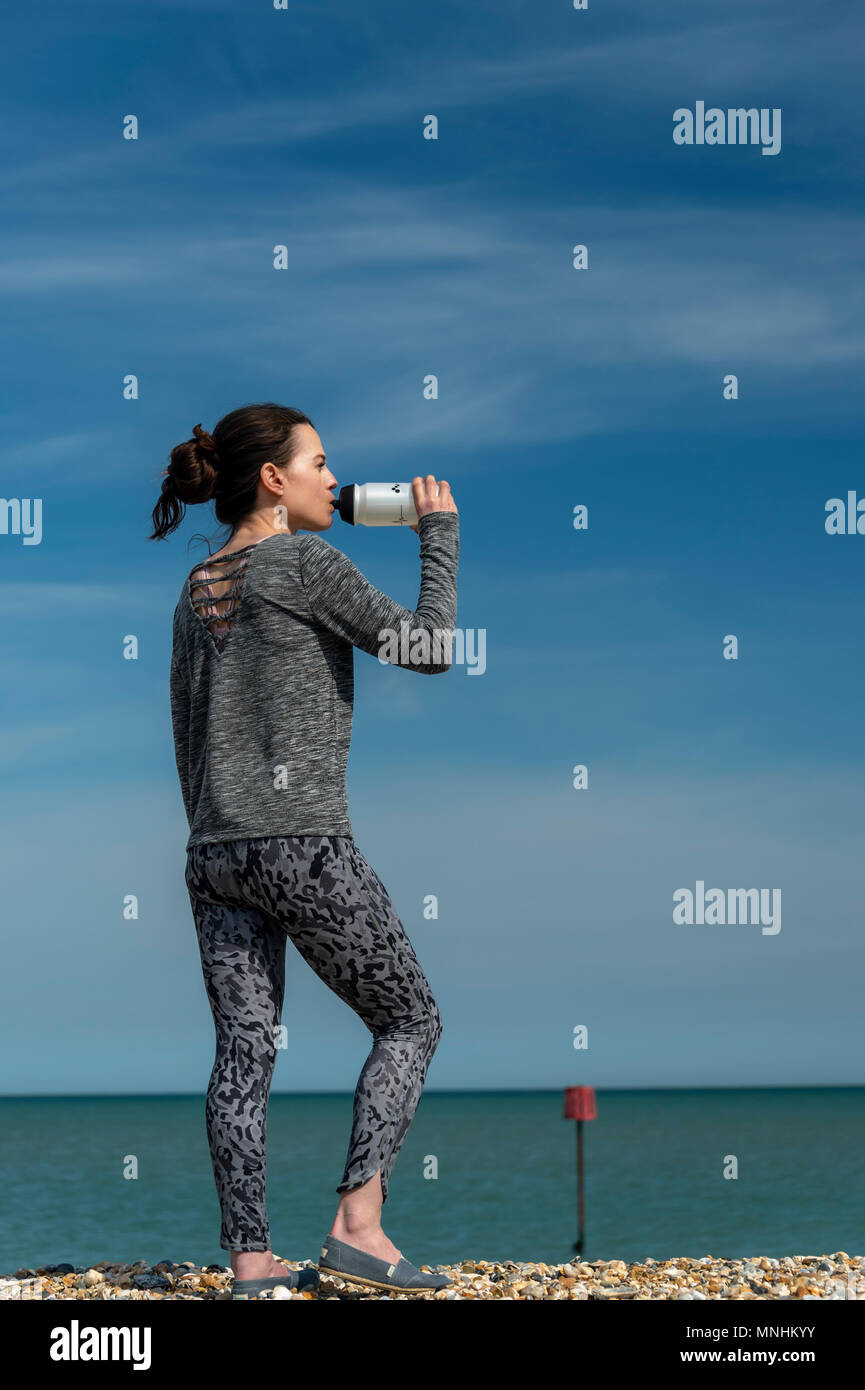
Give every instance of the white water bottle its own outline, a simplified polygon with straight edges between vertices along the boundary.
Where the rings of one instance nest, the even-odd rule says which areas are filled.
[[[417,525],[418,517],[414,503],[411,483],[385,483],[348,484],[340,489],[336,509],[342,520],[352,524],[360,524],[370,526],[393,525]]]

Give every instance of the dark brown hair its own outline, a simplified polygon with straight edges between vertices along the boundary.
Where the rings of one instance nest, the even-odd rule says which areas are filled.
[[[187,506],[213,500],[216,519],[234,530],[255,506],[261,466],[270,460],[279,468],[287,467],[297,451],[296,425],[312,423],[302,411],[269,402],[247,404],[221,417],[211,434],[196,425],[190,439],[172,448],[160,495],[152,514],[153,532],[148,539],[164,539],[182,522]]]

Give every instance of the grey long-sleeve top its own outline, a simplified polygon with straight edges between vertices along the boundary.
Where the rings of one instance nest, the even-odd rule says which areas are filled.
[[[186,846],[230,839],[307,834],[354,837],[347,805],[346,770],[353,718],[354,646],[417,673],[434,674],[450,669],[455,624],[459,536],[458,513],[434,512],[419,519],[421,582],[416,611],[407,610],[370,584],[349,558],[316,533],[277,532],[235,554],[245,555],[237,604],[222,648],[192,602],[203,592],[191,584],[200,564],[187,576],[174,614],[170,683],[170,701],[177,768],[190,831]],[[396,633],[399,640],[383,646],[384,630]]]

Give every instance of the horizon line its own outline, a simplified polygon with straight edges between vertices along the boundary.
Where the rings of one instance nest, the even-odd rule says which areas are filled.
[[[828,1083],[806,1084],[715,1085],[697,1086],[618,1087],[600,1086],[590,1087],[598,1094],[607,1094],[723,1091],[724,1092],[782,1090],[799,1091],[843,1090],[865,1090],[865,1083]],[[61,1099],[66,1100],[148,1099],[206,1099],[206,1090],[186,1092],[138,1092],[0,1093],[0,1101]],[[473,1095],[496,1094],[521,1095],[562,1094],[569,1086],[549,1087],[544,1086],[535,1088],[486,1087],[470,1088],[425,1088],[422,1095]],[[352,1097],[355,1090],[270,1091],[270,1098],[281,1096],[339,1096]],[[589,1083],[572,1083],[577,1086]]]

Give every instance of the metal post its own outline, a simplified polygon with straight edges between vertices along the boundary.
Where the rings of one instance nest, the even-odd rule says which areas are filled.
[[[574,1247],[575,1253],[581,1254],[584,1248],[585,1230],[584,1201],[583,1120],[579,1118],[576,1122],[577,1148],[577,1199],[578,1229],[577,1240]]]

